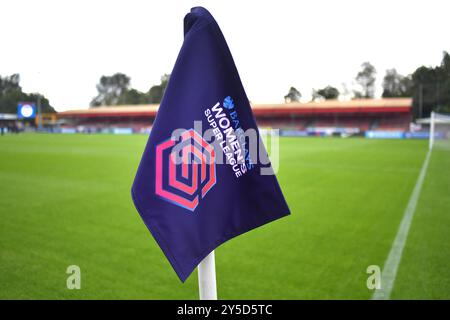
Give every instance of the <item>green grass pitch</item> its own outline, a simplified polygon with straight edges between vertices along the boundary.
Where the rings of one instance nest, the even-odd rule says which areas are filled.
[[[198,299],[197,274],[193,273],[185,284],[181,283],[134,208],[130,195],[130,189],[147,137],[143,136],[23,134],[0,137],[0,299],[131,299]],[[373,293],[366,286],[368,265],[383,266],[427,151],[427,141],[312,138],[282,138],[280,146],[281,158],[278,178],[291,210],[292,215],[233,239],[215,250],[219,299],[369,299]],[[435,149],[433,153],[392,293],[392,298],[450,298],[450,151]],[[81,267],[81,290],[66,289],[66,268],[73,264]]]

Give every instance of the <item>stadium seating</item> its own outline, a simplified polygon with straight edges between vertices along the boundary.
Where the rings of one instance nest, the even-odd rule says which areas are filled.
[[[253,105],[252,107],[258,126],[262,128],[273,128],[303,131],[326,130],[330,132],[356,132],[363,133],[370,130],[381,131],[408,131],[412,117],[411,112],[412,98],[390,98],[388,99],[365,99],[346,101],[330,100],[318,102],[282,104]],[[115,128],[124,129],[130,129],[135,133],[149,132],[157,111],[158,105],[143,105],[141,106],[124,106],[104,107],[85,110],[71,110],[59,113],[58,117],[64,121],[62,128],[74,128],[80,132],[106,132]]]

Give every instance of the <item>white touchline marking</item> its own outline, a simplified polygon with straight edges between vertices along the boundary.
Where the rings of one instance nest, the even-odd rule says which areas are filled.
[[[398,268],[406,241],[412,220],[420,194],[422,186],[426,173],[431,153],[431,150],[429,150],[424,161],[413,191],[411,195],[407,206],[404,212],[404,215],[400,225],[388,256],[385,262],[381,277],[381,289],[376,290],[372,296],[372,300],[386,300],[390,299],[390,295],[395,281]]]

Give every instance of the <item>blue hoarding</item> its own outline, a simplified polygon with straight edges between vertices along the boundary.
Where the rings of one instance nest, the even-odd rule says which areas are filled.
[[[405,133],[402,131],[367,131],[365,132],[365,136],[366,138],[379,139],[401,139],[405,137]]]

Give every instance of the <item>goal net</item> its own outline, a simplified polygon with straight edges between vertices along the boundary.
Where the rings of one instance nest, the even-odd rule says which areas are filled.
[[[441,149],[450,150],[450,115],[446,114],[440,114],[432,111],[430,119],[430,136],[429,145],[430,149],[438,148]]]

